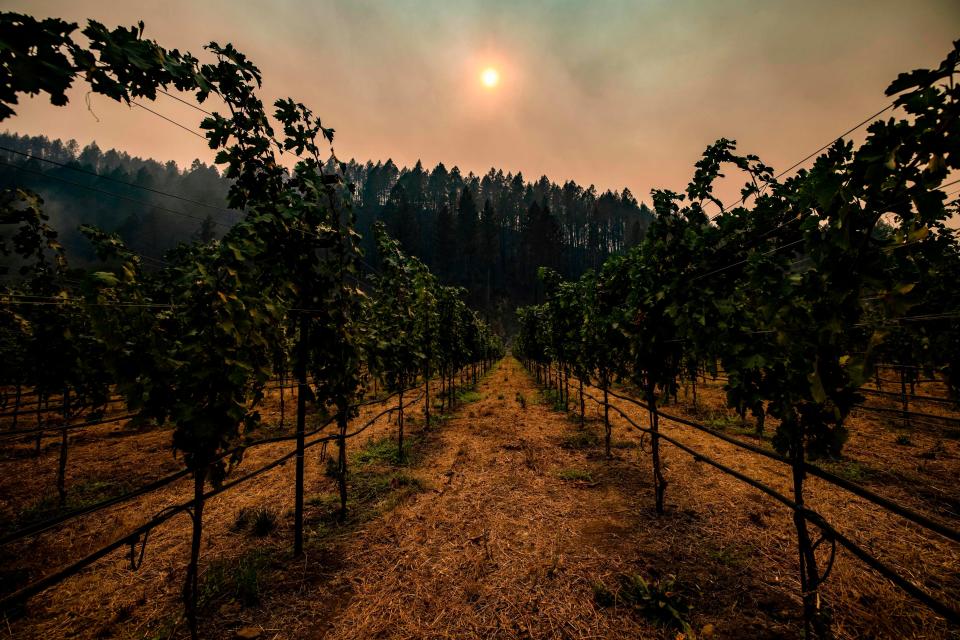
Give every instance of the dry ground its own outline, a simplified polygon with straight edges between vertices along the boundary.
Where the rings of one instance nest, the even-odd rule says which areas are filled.
[[[857,410],[847,423],[850,433],[841,461],[819,461],[823,467],[901,504],[956,528],[960,527],[960,449],[955,428],[929,422],[904,431],[898,416],[883,417]],[[710,514],[703,527],[711,532],[702,541],[726,549],[746,549],[752,574],[772,576],[790,585],[786,593],[796,601],[799,586],[795,568],[795,532],[789,512],[761,493],[665,444],[663,448],[668,483],[667,502],[675,514],[687,509]],[[805,490],[807,505],[897,571],[954,607],[960,602],[960,546],[816,478],[808,478]],[[927,638],[960,637],[959,632],[838,547],[837,559],[824,591],[834,610],[834,629],[840,638]],[[682,425],[661,419],[662,430],[708,456],[789,495],[792,487],[789,468]],[[721,384],[711,383],[699,389],[698,406],[692,404],[690,395],[661,410],[689,419],[696,420],[741,439],[770,448],[769,438],[777,422],[768,418],[765,439],[753,437],[754,421],[742,421],[726,407]],[[649,426],[648,412],[622,400],[610,399],[640,425]],[[632,439],[640,435],[613,411],[614,433]],[[912,410],[948,414],[940,407],[915,406]],[[897,406],[869,397],[870,405]],[[916,393],[937,393],[931,384]],[[588,411],[599,412],[599,404],[588,402]],[[588,392],[600,398],[602,391],[588,387]],[[828,554],[819,554],[822,564]],[[651,466],[647,455],[644,466]]]
[[[292,463],[210,501],[202,562],[204,587],[202,632],[204,638],[235,638],[238,632],[264,638],[675,638],[678,632],[625,605],[601,606],[606,591],[616,591],[619,577],[639,575],[653,582],[677,575],[675,600],[690,603],[685,617],[699,635],[720,638],[787,638],[800,636],[795,542],[790,516],[770,499],[667,447],[668,513],[654,514],[649,456],[639,446],[639,436],[615,418],[613,460],[604,459],[595,404],[583,431],[578,418],[553,410],[518,361],[508,358],[490,372],[457,411],[426,431],[418,412],[408,427],[415,434],[407,463],[397,464],[386,452],[396,427],[384,420],[352,444],[350,518],[340,525],[333,516],[333,485],[316,450],[307,457],[307,554],[291,559]],[[187,554],[188,519],[182,516],[152,532],[143,567],[135,573],[119,552],[32,601],[24,616],[10,620],[0,632],[16,638],[184,638],[178,598]],[[960,549],[929,537],[856,499],[811,482],[811,505],[920,583],[956,600]],[[951,634],[943,623],[841,552],[826,594],[834,604],[837,635],[843,638],[941,638]],[[42,558],[48,567],[125,530],[186,495],[185,481],[138,504],[80,523],[15,550],[21,557]],[[772,464],[702,435],[667,426],[694,447],[783,489],[786,476]],[[149,452],[138,456],[117,447],[122,478],[170,455],[159,436],[124,438]],[[885,493],[942,518],[950,508],[899,483],[885,488]],[[932,484],[943,488],[956,468],[956,441],[939,444]],[[259,538],[240,515],[261,507],[276,515],[276,527]],[[288,442],[254,451],[244,463],[251,469],[290,450]],[[718,388],[702,392],[703,410],[722,414]],[[355,424],[383,408],[370,406]]]

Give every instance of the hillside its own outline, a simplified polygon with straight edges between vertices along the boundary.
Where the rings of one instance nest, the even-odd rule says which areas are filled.
[[[470,304],[498,322],[512,323],[513,308],[542,298],[535,270],[547,265],[574,279],[590,268],[598,268],[609,255],[621,252],[638,243],[653,216],[628,190],[601,193],[569,181],[560,186],[544,177],[530,183],[521,176],[492,169],[484,176],[464,175],[455,167],[449,170],[442,164],[428,171],[418,163],[412,168],[399,168],[391,162],[349,162],[342,167],[347,181],[354,186],[354,209],[368,262],[377,265],[372,226],[382,220],[408,253],[421,258],[444,283],[466,287]],[[0,136],[0,187],[18,186],[32,188],[44,198],[45,208],[73,264],[81,267],[94,261],[93,248],[78,231],[80,224],[91,224],[116,233],[134,249],[154,262],[179,243],[222,235],[241,215],[225,207],[230,183],[216,168],[197,161],[185,169],[173,163],[132,157],[119,149],[101,150],[94,142],[81,148],[76,141],[49,140],[42,136],[22,136],[8,132]]]

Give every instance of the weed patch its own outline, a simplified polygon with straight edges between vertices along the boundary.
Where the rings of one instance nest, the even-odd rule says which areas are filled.
[[[61,510],[59,506],[59,499],[57,495],[48,495],[23,510],[15,522],[5,523],[11,528],[18,528],[53,517],[64,511],[68,511],[89,506],[127,492],[132,488],[129,483],[103,480],[87,480],[67,487],[67,498],[65,507]]]
[[[351,456],[352,465],[357,465],[363,467],[375,465],[397,465],[401,463],[398,457],[398,448],[396,439],[390,436],[371,441]],[[403,454],[403,464],[409,464],[420,439],[417,435],[407,435],[404,440]],[[444,416],[438,416],[437,420],[443,420]]]
[[[622,574],[618,578],[618,585],[613,591],[601,583],[597,583],[593,586],[594,600],[599,607],[611,607],[619,604],[630,608],[655,624],[676,629],[690,637],[695,637],[693,630],[688,621],[690,605],[682,594],[682,589],[674,576],[648,581],[639,575]]]
[[[706,426],[716,430],[725,431],[738,429],[745,431],[749,434],[753,434],[753,430],[744,426],[742,419],[738,416],[729,414],[724,412],[710,411],[703,411],[703,421]]]
[[[875,471],[869,467],[859,462],[853,461],[828,461],[820,463],[822,467],[838,476],[852,482],[860,482],[869,480],[875,475]]]
[[[395,507],[403,498],[423,490],[422,482],[411,474],[401,471],[386,473],[377,473],[360,471],[352,475],[350,486],[356,503],[371,504],[378,506],[394,491],[403,495],[397,499],[393,501]]]
[[[457,394],[457,400],[462,403],[467,404],[471,403],[476,402],[482,399],[482,395],[478,392],[474,390],[467,390]]]
[[[745,568],[749,566],[753,551],[751,547],[744,545],[743,546],[734,544],[726,547],[711,547],[706,550],[706,555],[711,559],[721,565],[732,568],[739,569]]]
[[[339,508],[339,496],[332,493],[325,493],[312,496],[305,501],[307,505],[318,508],[325,511]]]
[[[562,447],[568,449],[577,450],[593,448],[600,445],[600,437],[592,431],[584,429],[566,435],[561,442]]]
[[[565,481],[580,482],[592,482],[592,477],[589,471],[573,468],[568,468],[560,470],[557,474],[560,479]]]
[[[218,560],[211,563],[202,577],[200,586],[199,603],[201,607],[206,607],[221,599],[233,598],[245,607],[256,606],[260,601],[264,584],[264,574],[270,566],[270,557],[263,550],[256,549],[248,552],[238,558],[229,560]]]
[[[265,537],[274,531],[276,527],[278,518],[275,511],[266,507],[244,507],[239,510],[232,528],[233,531],[238,532],[246,530],[253,535],[257,537]]]

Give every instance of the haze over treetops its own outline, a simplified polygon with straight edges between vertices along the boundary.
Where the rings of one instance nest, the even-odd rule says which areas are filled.
[[[107,3],[91,0],[9,0],[4,9],[78,21],[94,18],[110,25],[146,22],[146,36],[197,53],[207,41],[232,42],[264,71],[266,97],[296,96],[337,129],[336,150],[342,158],[392,160],[400,166],[444,164],[483,175],[492,165],[509,172],[618,190],[627,187],[643,201],[652,188],[682,189],[705,146],[720,137],[736,139],[742,152],[757,154],[776,169],[784,168],[884,106],[883,89],[900,70],[932,66],[950,45],[960,18],[960,4],[949,0],[775,3],[751,2],[527,2],[309,2],[304,0],[264,3],[207,2]],[[125,150],[134,156],[171,159],[186,167],[197,157],[209,164],[213,157],[203,140],[160,124],[151,114],[92,95],[88,111],[84,89],[77,88],[67,109],[53,108],[43,98],[24,102],[13,125],[17,131]],[[167,99],[157,108],[178,121],[196,125],[198,113]],[[738,192],[739,183],[720,188],[724,202]],[[482,82],[485,69],[498,74],[493,89]]]

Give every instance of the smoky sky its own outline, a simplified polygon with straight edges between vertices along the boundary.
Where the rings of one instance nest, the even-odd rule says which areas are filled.
[[[883,89],[901,71],[938,65],[960,33],[960,2],[948,1],[641,1],[355,1],[191,1],[124,2],[80,0],[2,1],[1,8],[80,22],[93,18],[111,26],[146,22],[146,36],[206,59],[201,47],[209,41],[232,42],[264,71],[263,101],[290,96],[309,105],[336,132],[336,153],[341,159],[386,160],[410,166],[419,159],[430,168],[438,162],[480,174],[492,167],[561,182],[570,179],[602,189],[627,187],[645,201],[651,188],[683,189],[704,146],[721,137],[736,139],[741,152],[756,154],[776,168],[784,168],[887,104]],[[199,139],[143,111],[90,95],[81,83],[65,108],[51,107],[45,98],[24,100],[4,128],[122,149],[136,155],[189,164],[195,157],[210,163],[213,155]],[[197,126],[200,114],[161,96],[151,107],[186,125]],[[478,74],[489,65],[499,69],[502,83],[492,92],[481,87]],[[720,196],[731,196],[737,189],[725,184]]]

